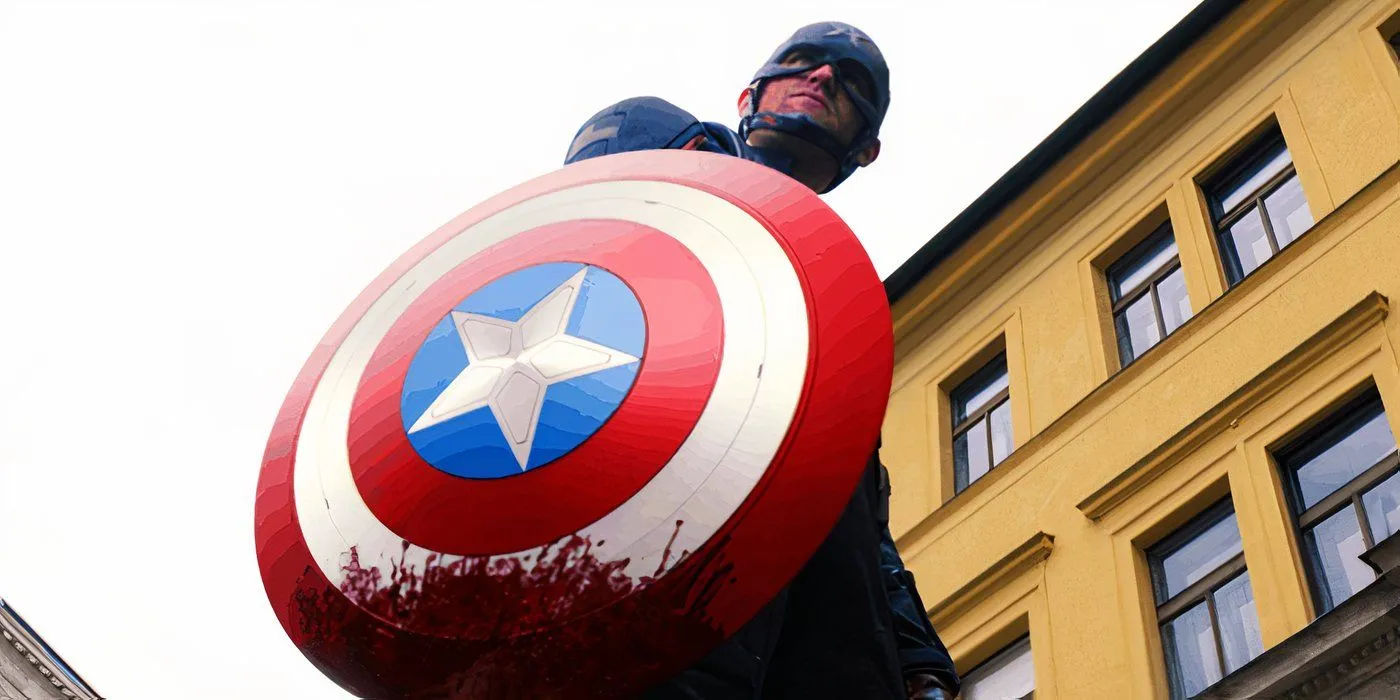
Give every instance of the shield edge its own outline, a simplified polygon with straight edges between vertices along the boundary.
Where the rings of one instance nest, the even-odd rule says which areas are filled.
[[[670,182],[707,192],[735,204],[770,230],[801,221],[805,227],[795,240],[775,235],[799,276],[808,306],[810,334],[808,370],[802,401],[770,470],[754,489],[754,495],[715,536],[732,534],[734,523],[754,517],[756,513],[805,513],[802,527],[829,532],[850,496],[862,470],[853,468],[794,499],[797,489],[787,489],[788,498],[763,498],[777,483],[807,479],[792,463],[808,458],[864,465],[875,445],[892,378],[893,337],[889,310],[877,275],[854,235],[816,195],[801,187],[775,186],[774,178],[786,178],[764,167],[723,156],[701,153],[665,151],[609,156],[580,163],[504,191],[445,224],[397,259],[359,295],[327,332],[298,375],[276,419],[259,478],[255,512],[257,554],[269,599],[286,633],[313,663],[353,692],[372,695],[403,691],[401,685],[381,685],[391,669],[367,669],[357,678],[347,678],[341,665],[305,633],[295,618],[296,601],[304,595],[339,595],[319,574],[305,549],[292,500],[285,496],[291,485],[292,454],[305,406],[331,355],[355,321],[408,267],[456,233],[505,208],[532,197],[593,182],[631,179]],[[749,529],[741,543],[730,540],[736,552],[763,553],[762,560],[747,563],[773,579],[790,580],[817,547],[791,547],[793,526],[767,530]],[[724,608],[709,611],[715,620],[749,619],[767,600],[731,599]],[[842,445],[811,438],[795,450],[799,435],[831,435],[835,430],[856,436]],[[815,394],[832,394],[840,397],[817,405],[810,399]],[[814,286],[827,291],[819,304],[813,292]],[[719,631],[726,636],[739,626],[731,623]]]

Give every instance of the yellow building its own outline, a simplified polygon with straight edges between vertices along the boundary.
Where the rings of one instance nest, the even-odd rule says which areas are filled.
[[[1394,435],[1400,434],[1400,320],[1389,308],[1400,301],[1400,3],[1395,0],[1257,0],[1203,3],[887,280],[895,318],[896,371],[881,453],[894,479],[891,526],[942,637],[971,683],[964,697],[1057,700],[1208,698],[1400,698],[1400,536],[1400,480]]]

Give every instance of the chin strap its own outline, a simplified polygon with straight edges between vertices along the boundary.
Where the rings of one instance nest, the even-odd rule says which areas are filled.
[[[739,136],[745,141],[754,130],[765,129],[788,134],[813,144],[829,155],[839,163],[845,160],[850,150],[826,130],[805,115],[770,113],[765,112],[749,114],[740,120]]]

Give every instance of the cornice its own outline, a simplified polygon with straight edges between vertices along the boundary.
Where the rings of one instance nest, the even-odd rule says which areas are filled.
[[[1313,228],[1227,292],[1210,303],[1136,361],[1113,374],[1014,451],[998,468],[931,512],[895,538],[901,552],[918,552],[938,538],[942,529],[967,517],[987,499],[995,497],[1045,460],[1064,441],[1074,439],[1108,412],[1116,410],[1132,394],[1170,370],[1182,357],[1197,350],[1279,288],[1302,269],[1394,203],[1393,191],[1400,186],[1400,163],[1395,164],[1344,203],[1317,221]],[[1106,510],[1095,505],[1097,500],[1105,497],[1169,445],[1199,426],[1196,420],[1113,481],[1079,503],[1079,509],[1096,521]],[[1354,310],[1344,312],[1315,337],[1324,335]],[[1374,294],[1366,298],[1388,306],[1385,296]],[[1308,347],[1311,339],[1296,346],[1294,354]]]
[[[996,205],[996,214],[969,227],[962,224],[966,211],[938,233],[885,282],[891,299],[896,346],[925,341],[935,309],[1006,252],[1016,239],[1033,238],[1055,211],[1064,218],[1053,231],[1074,215],[1094,198],[1105,187],[1116,185],[1117,178],[1102,178],[1116,167],[1160,143],[1163,134],[1180,127],[1195,114],[1182,108],[1195,100],[1218,92],[1242,66],[1254,63],[1240,57],[1278,46],[1272,32],[1291,32],[1326,4],[1324,0],[1261,0],[1251,3],[1203,3],[1222,13],[1196,28],[1201,34],[1176,50],[1151,78],[1111,111],[1095,121],[1084,139],[1045,162],[1033,180],[1005,193],[996,184],[975,203],[983,207]],[[1263,42],[1260,37],[1271,37],[1274,42]],[[936,254],[928,248],[947,249]],[[1036,161],[1034,150],[1026,158]]]
[[[1209,409],[1205,413],[1116,477],[1077,504],[1078,509],[1093,521],[1098,521],[1117,506],[1152,483],[1181,458],[1230,426],[1237,417],[1278,391],[1299,374],[1316,365],[1366,332],[1384,321],[1388,314],[1388,300],[1378,292],[1372,292],[1262,372],[1251,381]]]
[[[1346,697],[1340,694],[1351,690],[1400,660],[1400,626],[1388,630],[1380,636],[1368,642],[1342,661],[1329,667],[1320,674],[1303,682],[1282,696],[1283,700],[1320,700]]]
[[[54,666],[43,652],[39,642],[7,616],[0,613],[0,636],[6,644],[14,648],[24,660],[36,669],[37,673],[47,680],[62,697],[80,700],[101,700],[100,697],[73,683],[62,670]]]
[[[999,590],[1049,557],[1053,548],[1054,536],[1043,532],[1037,532],[979,575],[957,590],[927,612],[936,629],[946,622],[960,616],[979,601],[984,599],[989,592]]]

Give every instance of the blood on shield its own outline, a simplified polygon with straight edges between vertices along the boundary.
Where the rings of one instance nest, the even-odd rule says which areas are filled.
[[[477,206],[430,235],[375,280],[334,325],[291,388],[268,444],[259,484],[255,530],[264,584],[283,627],[305,655],[333,680],[358,696],[547,698],[567,688],[570,697],[615,697],[635,692],[696,660],[746,621],[788,582],[836,522],[875,442],[891,380],[891,325],[881,282],[849,228],[809,190],[759,165],[712,154],[665,150],[593,159],[526,183]]]

